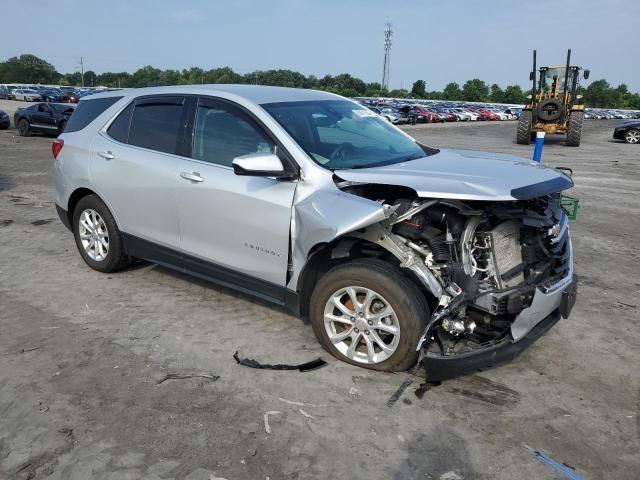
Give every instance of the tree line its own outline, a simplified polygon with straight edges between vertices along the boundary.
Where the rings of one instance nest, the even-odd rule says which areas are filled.
[[[162,70],[149,65],[132,72],[111,72],[97,73],[91,70],[84,72],[60,73],[47,61],[30,54],[23,54],[0,63],[0,83],[54,84],[76,86],[100,86],[120,88],[210,83],[232,83],[270,85],[323,90],[349,97],[374,97],[379,96],[412,99],[431,99],[461,101],[524,104],[527,100],[528,91],[523,91],[519,85],[510,85],[503,88],[496,84],[489,85],[478,78],[467,81],[461,85],[455,82],[448,83],[442,91],[429,91],[424,80],[415,80],[410,91],[406,89],[384,90],[378,82],[366,82],[347,73],[319,77],[285,69],[264,70],[241,74],[228,67],[223,67],[206,70],[196,67],[180,70],[168,69]],[[586,106],[602,108],[623,108],[640,109],[640,94],[630,92],[624,83],[613,88],[605,79],[592,81],[586,88],[580,87],[579,93],[583,95]]]

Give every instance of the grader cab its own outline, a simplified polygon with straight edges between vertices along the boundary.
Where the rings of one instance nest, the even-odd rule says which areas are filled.
[[[545,132],[545,134],[559,134],[566,135],[566,145],[576,147],[580,145],[585,107],[582,101],[582,96],[577,94],[578,86],[582,68],[570,64],[572,50],[568,49],[567,60],[565,66],[547,66],[536,69],[536,50],[533,51],[533,69],[529,76],[532,83],[531,101],[523,110],[519,118],[517,134],[517,144],[530,144],[535,137],[537,132]],[[585,69],[582,74],[585,79],[589,78],[589,70]]]

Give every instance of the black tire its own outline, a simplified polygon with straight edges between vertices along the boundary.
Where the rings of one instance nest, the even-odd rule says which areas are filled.
[[[430,316],[429,307],[424,295],[413,281],[403,274],[400,268],[378,259],[359,259],[335,267],[322,276],[314,288],[310,304],[310,322],[321,346],[335,357],[350,364],[380,371],[404,371],[415,365],[418,360],[416,346]],[[386,360],[373,364],[361,363],[349,358],[338,350],[330,340],[324,325],[324,309],[331,295],[341,288],[350,286],[368,288],[380,294],[395,311],[400,329],[400,336],[397,348]]]
[[[23,118],[18,121],[17,129],[20,136],[27,137],[31,136],[32,131],[31,130],[30,125],[28,120],[24,118]]]
[[[521,112],[518,122],[517,133],[517,144],[528,145],[531,143],[532,135],[532,112],[527,110]]]
[[[550,98],[544,100],[540,102],[536,110],[538,119],[542,120],[544,122],[552,122],[558,120],[562,115],[565,109],[561,101],[556,98]]]
[[[584,113],[581,111],[572,111],[570,115],[567,133],[567,140],[566,142],[567,146],[576,147],[580,146],[582,129],[583,125],[584,117]]]
[[[92,268],[98,271],[106,273],[116,271],[125,267],[130,263],[130,257],[127,256],[124,249],[122,236],[110,211],[101,199],[95,195],[89,195],[80,199],[76,205],[73,214],[73,231],[77,247],[80,254],[86,263]],[[108,235],[108,250],[104,259],[99,261],[91,258],[83,246],[80,237],[80,218],[83,212],[88,209],[97,212],[104,222]]]

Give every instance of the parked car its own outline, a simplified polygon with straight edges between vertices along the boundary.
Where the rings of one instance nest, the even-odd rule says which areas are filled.
[[[636,144],[640,143],[640,121],[636,120],[630,120],[623,123],[614,128],[613,137],[615,139],[623,140],[630,144]]]
[[[34,133],[39,133],[51,135],[58,135],[64,131],[66,125],[75,109],[75,106],[63,103],[38,103],[28,107],[18,109],[14,115],[14,124],[18,131],[19,135],[27,137]]]
[[[145,259],[285,305],[309,320],[319,341],[334,356],[352,364],[385,371],[404,370],[416,364],[420,351],[430,380],[448,378],[499,363],[515,356],[572,310],[576,289],[567,216],[561,207],[560,192],[574,185],[569,175],[514,156],[430,148],[419,143],[361,105],[326,92],[250,85],[196,85],[139,89],[97,94],[83,99],[53,147],[56,208],[62,222],[72,231],[81,257],[91,268],[104,273],[124,268],[134,258]],[[282,348],[292,348],[283,338]]]
[[[8,114],[4,111],[0,109],[0,129],[8,129],[10,126],[10,118]]]
[[[393,109],[388,107],[380,108],[382,107],[368,107],[373,111],[384,118],[388,121],[394,124],[398,124],[401,119],[400,115]]]
[[[29,89],[16,89],[12,91],[12,95],[15,100],[30,101],[30,102],[41,101],[42,99],[41,95],[35,90]]]
[[[413,107],[410,113],[415,119],[417,123],[437,123],[441,121],[440,116],[434,112],[427,110],[423,107],[419,106],[415,106],[417,107]]]
[[[65,102],[67,99],[67,97],[62,91],[54,89],[39,89],[38,92],[44,102],[51,102],[56,103]]]
[[[14,85],[7,84],[3,86],[4,93],[2,97],[8,100],[15,100],[15,98],[13,94],[14,91],[19,88],[18,86]]]

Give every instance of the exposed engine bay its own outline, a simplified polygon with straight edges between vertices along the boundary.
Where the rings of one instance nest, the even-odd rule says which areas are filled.
[[[428,355],[454,356],[484,349],[502,341],[510,334],[518,336],[512,329],[520,314],[532,305],[536,291],[550,291],[562,280],[573,275],[567,217],[561,207],[560,192],[529,200],[499,201],[495,202],[413,198],[395,195],[391,189],[340,181],[337,186],[345,191],[380,202],[388,212],[386,220],[349,234],[377,244],[395,256],[403,267],[408,269],[435,299],[426,328],[417,349]]]

